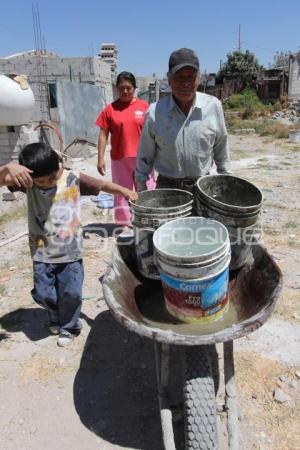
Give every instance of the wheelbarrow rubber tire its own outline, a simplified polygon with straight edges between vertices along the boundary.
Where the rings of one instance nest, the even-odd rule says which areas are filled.
[[[210,358],[211,353],[206,346],[193,346],[191,347],[186,347],[185,354],[184,384],[183,388],[184,408],[185,450],[212,450],[218,448],[217,420],[214,381]]]

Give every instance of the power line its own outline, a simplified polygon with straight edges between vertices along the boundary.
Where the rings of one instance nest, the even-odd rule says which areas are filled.
[[[275,53],[279,50],[270,49],[259,46],[255,44],[244,41],[242,41],[243,44],[250,45],[250,46],[258,48],[262,50],[268,51],[274,53]]]

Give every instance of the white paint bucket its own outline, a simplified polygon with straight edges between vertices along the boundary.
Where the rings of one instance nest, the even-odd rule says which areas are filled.
[[[296,144],[300,143],[300,130],[291,130],[289,134],[289,142],[295,144]]]
[[[230,258],[230,242],[227,228],[217,221],[200,217],[187,217],[168,222],[155,231],[153,237],[156,259],[156,263],[158,267],[163,288],[166,307],[169,312],[178,318],[186,322],[190,322],[215,320],[222,316],[228,303],[228,277]]]

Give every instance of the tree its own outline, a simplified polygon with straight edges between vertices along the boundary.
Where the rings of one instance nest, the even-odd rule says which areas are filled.
[[[260,65],[255,55],[248,50],[244,52],[239,50],[227,54],[227,60],[222,66],[218,74],[220,78],[229,77],[231,78],[238,77],[242,78],[246,82],[251,81],[254,75],[256,75],[259,71],[263,70],[263,66]]]
[[[277,51],[274,56],[273,59],[273,63],[269,66],[272,68],[281,68],[288,67],[289,65],[289,59],[291,54],[292,56],[292,52],[290,51]]]

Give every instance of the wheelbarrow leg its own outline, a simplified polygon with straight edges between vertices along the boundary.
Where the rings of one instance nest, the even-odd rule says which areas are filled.
[[[168,344],[162,344],[155,341],[154,343],[155,351],[156,368],[158,389],[158,394],[160,413],[162,429],[163,442],[165,450],[176,450],[174,439],[173,427],[172,422],[172,414],[168,404],[167,397],[167,390],[169,374],[169,369],[170,349]]]
[[[228,341],[224,343],[224,365],[225,387],[225,401],[227,413],[227,422],[228,440],[229,450],[239,450],[238,416],[236,397],[235,375],[234,370],[233,342],[234,341]]]

